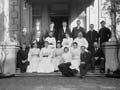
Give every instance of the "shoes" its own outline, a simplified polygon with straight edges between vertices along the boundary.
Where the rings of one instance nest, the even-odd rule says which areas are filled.
[[[84,76],[79,76],[79,78],[83,79],[84,78],[86,77]]]

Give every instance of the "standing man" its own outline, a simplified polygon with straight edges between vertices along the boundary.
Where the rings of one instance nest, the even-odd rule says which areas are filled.
[[[77,26],[73,28],[72,32],[72,36],[74,40],[78,35],[79,32],[82,32],[84,38],[85,36],[86,38],[86,33],[84,29],[85,28],[83,28],[80,26],[81,22],[80,20],[77,20],[76,24],[77,22]]]
[[[111,33],[110,29],[105,26],[106,22],[105,21],[101,21],[101,27],[102,27],[99,31],[99,35],[100,43],[100,47],[104,42],[108,42],[111,37]]]
[[[62,22],[62,27],[59,31],[58,40],[60,40],[61,43],[64,37],[65,39],[65,35],[66,33],[70,35],[68,36],[71,36],[71,32],[69,28],[67,26],[67,22],[63,21],[65,22]]]
[[[53,32],[53,35],[56,39],[56,31],[54,22],[51,22],[49,26],[49,29],[46,35],[45,34],[45,38],[49,36],[49,32]]]
[[[88,49],[93,55],[94,46],[94,43],[98,42],[98,38],[99,38],[98,32],[94,30],[94,25],[92,24],[90,24],[89,29],[90,27],[90,31],[88,31],[86,37],[89,44]]]

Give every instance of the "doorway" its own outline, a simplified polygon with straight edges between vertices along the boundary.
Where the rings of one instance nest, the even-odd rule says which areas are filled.
[[[65,21],[68,23],[68,16],[52,16],[50,17],[51,21],[55,23],[55,29],[58,30],[61,28],[62,28],[62,22]]]
[[[51,15],[50,20],[55,23],[56,36],[55,34],[55,36],[58,41],[58,37],[59,31],[62,27],[62,22],[65,21],[68,23],[68,16],[52,16]]]

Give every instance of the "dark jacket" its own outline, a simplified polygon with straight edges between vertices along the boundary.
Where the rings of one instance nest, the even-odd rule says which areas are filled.
[[[90,52],[83,52],[85,53],[81,53],[80,57],[81,55],[80,59],[81,57],[81,62],[85,62],[86,64],[91,62],[91,56]]]
[[[89,44],[93,44],[94,42],[98,42],[99,35],[97,31],[93,30],[94,31],[88,31],[86,37]]]
[[[65,35],[66,33],[70,35],[71,37],[71,32],[69,28],[66,28],[66,29],[65,33],[62,27],[59,31],[58,37],[58,41],[59,39],[62,43],[63,38],[65,38]]]
[[[72,31],[72,36],[74,40],[78,35],[79,32],[82,32],[83,33],[83,37],[86,37],[86,33],[84,29],[85,28],[80,27],[78,30],[77,27],[74,27]]]
[[[17,66],[18,68],[21,67],[22,61],[23,61],[27,60],[28,56],[28,51],[30,50],[26,49],[24,52],[22,49],[20,49],[17,54]]]
[[[92,51],[93,48],[94,50],[94,42],[98,42],[99,35],[97,31],[93,30],[94,31],[88,31],[86,37],[89,44],[88,50]]]
[[[102,28],[101,28],[99,32],[100,44],[105,43],[103,42],[108,42],[108,41],[111,37],[111,32],[109,28],[104,27]]]

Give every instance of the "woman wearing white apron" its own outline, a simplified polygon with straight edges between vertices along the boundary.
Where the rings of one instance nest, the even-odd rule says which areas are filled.
[[[37,44],[35,43],[34,42],[33,48],[31,48],[28,54],[29,67],[28,65],[27,70],[27,72],[30,73],[37,72],[39,60],[40,59],[39,54],[40,54],[40,50],[41,49],[37,48]]]
[[[51,49],[47,46],[49,46],[49,42],[47,41],[45,41],[45,47],[41,49],[40,55],[40,59],[38,69],[37,71],[40,73],[49,73],[54,72],[54,65],[52,63],[52,59],[51,61],[52,57],[52,54]]]

